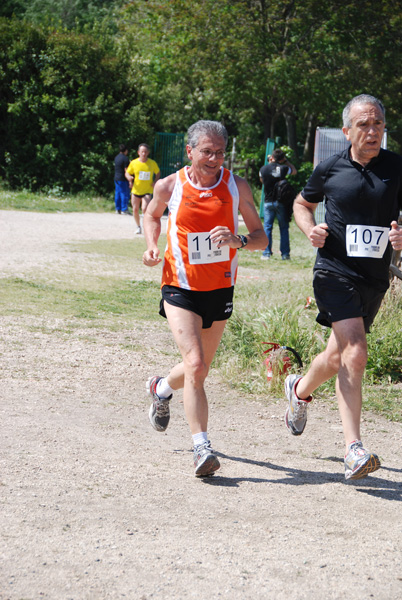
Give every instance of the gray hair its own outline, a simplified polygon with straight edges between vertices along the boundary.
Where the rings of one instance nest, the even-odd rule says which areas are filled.
[[[379,108],[383,115],[385,121],[385,108],[380,100],[371,95],[366,94],[362,94],[352,98],[345,107],[342,114],[343,122],[343,126],[347,128],[351,128],[352,124],[350,117],[350,113],[353,106],[359,104],[368,104],[376,106]]]
[[[188,137],[188,145],[194,148],[198,145],[199,139],[201,135],[215,135],[223,138],[226,146],[228,141],[228,134],[226,128],[220,122],[207,120],[200,120],[190,126],[187,133]]]

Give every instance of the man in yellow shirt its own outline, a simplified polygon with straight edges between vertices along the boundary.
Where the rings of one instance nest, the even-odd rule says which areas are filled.
[[[160,170],[156,162],[149,158],[150,149],[147,144],[143,143],[138,146],[138,158],[131,161],[126,171],[126,177],[129,183],[131,190],[131,201],[133,209],[133,214],[137,227],[136,234],[141,234],[140,217],[139,211],[141,203],[142,212],[144,215],[152,198],[154,185],[160,179]]]

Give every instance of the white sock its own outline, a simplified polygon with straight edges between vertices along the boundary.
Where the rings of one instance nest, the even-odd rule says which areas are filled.
[[[207,432],[201,432],[192,436],[194,446],[198,446],[208,441],[208,437]]]
[[[156,392],[160,399],[161,398],[167,398],[172,394],[174,390],[171,388],[167,382],[167,378],[162,378],[158,383],[156,388]]]

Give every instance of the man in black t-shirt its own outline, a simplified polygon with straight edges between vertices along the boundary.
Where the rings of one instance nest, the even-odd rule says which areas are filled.
[[[295,222],[318,250],[314,271],[314,291],[319,313],[316,321],[332,329],[326,349],[316,357],[305,376],[291,375],[286,378],[285,389],[289,404],[286,414],[286,425],[293,435],[302,435],[307,419],[307,408],[315,389],[336,375],[336,391],[345,439],[345,479],[358,479],[366,476],[380,467],[378,456],[364,448],[360,438],[360,425],[362,401],[362,380],[367,360],[367,334],[389,285],[388,273],[392,250],[402,249],[402,230],[397,223],[402,204],[402,157],[381,148],[385,125],[385,112],[382,103],[371,95],[361,95],[352,99],[343,110],[343,131],[351,146],[346,150],[324,161],[317,166],[302,192],[297,197],[294,204]],[[325,199],[325,223],[316,224],[314,214],[317,204]]]
[[[280,149],[275,149],[269,159],[269,163],[261,168],[259,173],[260,179],[264,186],[264,229],[268,239],[268,245],[263,252],[261,258],[264,259],[269,259],[272,253],[272,231],[275,218],[277,218],[280,231],[280,250],[283,261],[290,258],[289,225],[288,207],[274,200],[272,196],[275,185],[278,182],[285,179],[287,175],[295,175],[297,171],[293,164],[288,161],[284,152]]]
[[[128,150],[124,144],[120,144],[119,153],[114,159],[114,164],[115,172],[114,176],[115,190],[115,206],[117,214],[123,214],[128,215],[128,203],[130,199],[130,192],[128,182],[125,176],[125,172],[129,164],[128,154]]]

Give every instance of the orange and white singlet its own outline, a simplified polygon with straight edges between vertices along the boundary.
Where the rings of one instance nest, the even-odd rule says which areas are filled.
[[[162,277],[162,285],[168,285],[195,291],[209,291],[233,286],[236,280],[238,261],[237,250],[224,245],[220,248],[209,239],[209,232],[216,226],[225,226],[237,235],[238,225],[239,193],[233,174],[229,170],[222,168],[218,182],[210,188],[200,188],[193,184],[187,174],[188,167],[185,167],[176,173],[176,183],[168,204],[169,212],[167,231],[167,243],[164,259]]]

